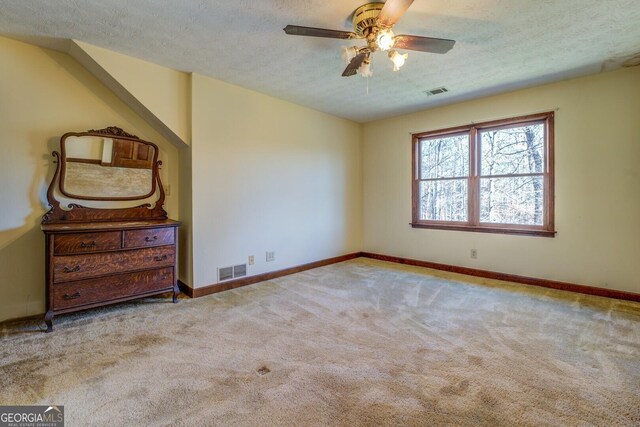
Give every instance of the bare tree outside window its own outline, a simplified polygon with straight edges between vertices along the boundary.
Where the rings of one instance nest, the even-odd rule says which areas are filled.
[[[413,226],[429,228],[447,228],[470,231],[505,232],[554,236],[553,222],[553,112],[529,116],[477,124],[456,128],[413,135],[414,176],[413,195],[414,201]]]
[[[421,157],[429,160],[421,162],[421,180],[419,190],[421,218],[429,220],[450,221],[467,221],[467,215],[469,162],[469,135],[457,135],[447,137],[422,140],[420,144]]]
[[[543,225],[543,208],[544,148],[544,122],[527,126],[513,127],[497,130],[484,130],[479,132],[480,154],[480,222],[507,224]]]

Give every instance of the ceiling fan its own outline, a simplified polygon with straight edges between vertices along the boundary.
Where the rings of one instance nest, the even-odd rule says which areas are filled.
[[[414,0],[388,0],[384,3],[367,3],[354,10],[353,19],[354,32],[291,25],[287,25],[284,29],[286,34],[293,35],[343,39],[366,39],[367,45],[362,47],[343,48],[343,56],[349,62],[341,76],[348,77],[358,73],[367,77],[371,75],[370,62],[371,54],[378,50],[387,51],[389,59],[393,62],[395,72],[403,65],[408,55],[399,53],[394,49],[403,49],[433,53],[444,54],[453,48],[456,41],[452,40],[410,35],[394,35],[393,26],[404,14]]]

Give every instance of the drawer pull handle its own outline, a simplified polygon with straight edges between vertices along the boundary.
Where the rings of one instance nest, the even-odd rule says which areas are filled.
[[[151,242],[156,241],[158,237],[156,236],[151,237],[147,236],[146,238],[145,236],[145,241],[147,242]]]
[[[161,256],[156,256],[155,255],[154,260],[159,262],[160,261],[164,261],[168,259],[167,255],[166,254]]]
[[[71,273],[80,271],[81,266],[77,265],[76,266],[72,268],[68,267],[64,267],[63,270],[66,273]]]
[[[80,297],[80,292],[78,291],[73,294],[69,295],[70,294],[64,294],[63,299],[66,300],[70,300],[75,299]]]
[[[82,247],[80,248],[88,248],[95,247],[97,242],[93,241],[89,243],[81,242],[80,246]]]

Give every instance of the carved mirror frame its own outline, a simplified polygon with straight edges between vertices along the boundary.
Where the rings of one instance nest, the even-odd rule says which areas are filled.
[[[155,144],[142,140],[135,135],[130,134],[118,127],[113,126],[97,130],[93,129],[85,132],[70,132],[62,136],[60,141],[61,153],[53,150],[52,155],[55,159],[56,168],[47,192],[47,198],[50,209],[43,217],[42,223],[85,222],[166,219],[168,214],[163,208],[165,197],[164,189],[161,180],[159,170],[163,162],[158,160],[159,150]],[[145,203],[138,206],[126,208],[98,208],[83,206],[76,203],[71,203],[63,209],[61,202],[55,198],[56,187],[64,197],[75,199],[110,201],[116,202],[120,201],[141,199],[141,197],[124,197],[102,198],[79,197],[65,193],[60,185],[66,164],[64,142],[68,136],[91,136],[124,139],[147,144],[153,147],[155,151],[153,160],[152,181],[152,192],[144,198],[150,197],[154,194],[159,193],[158,199],[153,206],[149,203]]]
[[[63,135],[60,140],[61,158],[61,168],[59,186],[60,192],[65,196],[71,199],[102,201],[118,201],[139,200],[146,199],[154,195],[156,191],[156,176],[158,172],[158,167],[156,167],[158,160],[158,147],[153,143],[139,139],[135,135],[131,135],[118,128],[107,128],[102,130],[92,130],[85,132],[70,132]],[[127,196],[123,197],[117,196],[111,197],[101,196],[103,197],[72,194],[65,189],[67,163],[71,160],[67,157],[66,146],[68,137],[83,137],[87,136],[104,137],[108,137],[102,132],[111,129],[116,132],[120,132],[124,135],[119,135],[113,139],[122,140],[126,140],[147,145],[153,148],[154,152],[151,168],[152,174],[151,181],[151,189],[147,194],[136,196]],[[109,135],[110,138],[116,135]]]

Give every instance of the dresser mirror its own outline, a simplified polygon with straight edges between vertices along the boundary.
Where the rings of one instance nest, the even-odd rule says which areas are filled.
[[[86,200],[138,200],[150,197],[156,191],[156,181],[154,175],[158,152],[157,147],[150,142],[122,137],[118,138],[105,135],[100,136],[83,133],[69,133],[61,139],[61,165],[60,188],[61,193],[70,198]]]
[[[159,173],[162,162],[158,160],[159,151],[157,146],[117,127],[108,127],[104,129],[65,133],[60,140],[60,152],[52,152],[57,162],[55,173],[47,193],[47,198],[51,208],[43,218],[43,223],[165,219],[167,215],[163,208],[165,196]],[[83,200],[100,202],[101,208],[84,205]],[[132,207],[136,200],[140,200],[140,205]],[[126,208],[122,207],[123,203],[127,204]]]

